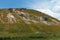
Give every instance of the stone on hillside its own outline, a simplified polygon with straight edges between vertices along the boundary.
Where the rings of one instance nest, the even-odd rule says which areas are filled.
[[[8,21],[13,22],[13,21],[16,22],[16,18],[10,13],[7,14]]]
[[[15,11],[14,7],[13,9],[11,8],[7,9],[10,10],[8,11],[12,13],[13,12],[15,12]]]
[[[45,21],[48,21],[48,18],[47,17],[43,17]]]

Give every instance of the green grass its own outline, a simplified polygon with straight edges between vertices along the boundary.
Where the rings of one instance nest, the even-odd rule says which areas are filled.
[[[22,36],[15,36],[11,37],[13,36],[8,37],[10,36],[6,37],[7,36],[3,37],[0,37],[0,39],[9,40],[59,40],[60,38],[59,36],[55,36],[57,35],[52,33],[48,33],[41,32],[41,33],[34,34],[36,33],[34,33],[26,34]]]
[[[4,24],[0,22],[0,40],[60,40],[60,25],[59,24],[57,25],[47,25],[41,22],[40,23],[36,23],[30,22],[32,24],[27,24],[21,19],[22,17],[21,18],[17,15],[16,14],[15,12],[11,13],[18,19],[18,21],[13,23],[4,23]],[[40,16],[45,16],[49,18],[53,18],[55,20],[59,22],[58,20],[43,13],[33,10],[23,10],[23,12],[27,13],[32,14],[39,17]],[[7,20],[6,16],[9,11],[6,9],[7,10],[3,9],[1,10],[0,11],[0,12],[4,13],[4,15],[3,13],[4,17],[3,19],[2,17],[3,21],[7,22]],[[38,20],[38,18],[34,18],[30,17],[31,20]],[[47,21],[51,21],[50,19]],[[16,10],[18,10],[17,8]],[[20,9],[19,11],[21,11]],[[1,15],[0,14],[0,16],[1,16]],[[52,21],[52,22],[53,22],[54,21]]]

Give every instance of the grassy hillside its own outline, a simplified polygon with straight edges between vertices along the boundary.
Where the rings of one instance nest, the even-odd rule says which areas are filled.
[[[16,8],[12,9],[0,9],[0,39],[3,40],[60,40],[60,21],[52,17],[41,12],[35,11],[37,10],[29,9],[19,8]]]

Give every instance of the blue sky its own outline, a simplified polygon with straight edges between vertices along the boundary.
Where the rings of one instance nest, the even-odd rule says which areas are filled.
[[[26,8],[33,9],[43,12],[56,18],[60,20],[60,0],[7,0],[3,1],[5,0],[0,0],[0,8]]]
[[[28,6],[27,0],[26,1],[22,0],[0,0],[0,8],[22,8],[23,7],[27,8]]]

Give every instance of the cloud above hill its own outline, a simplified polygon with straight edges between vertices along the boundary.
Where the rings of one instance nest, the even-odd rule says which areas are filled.
[[[45,13],[54,17],[58,19],[60,19],[60,0],[35,0],[32,4],[31,2],[30,8],[40,11],[44,12]]]

